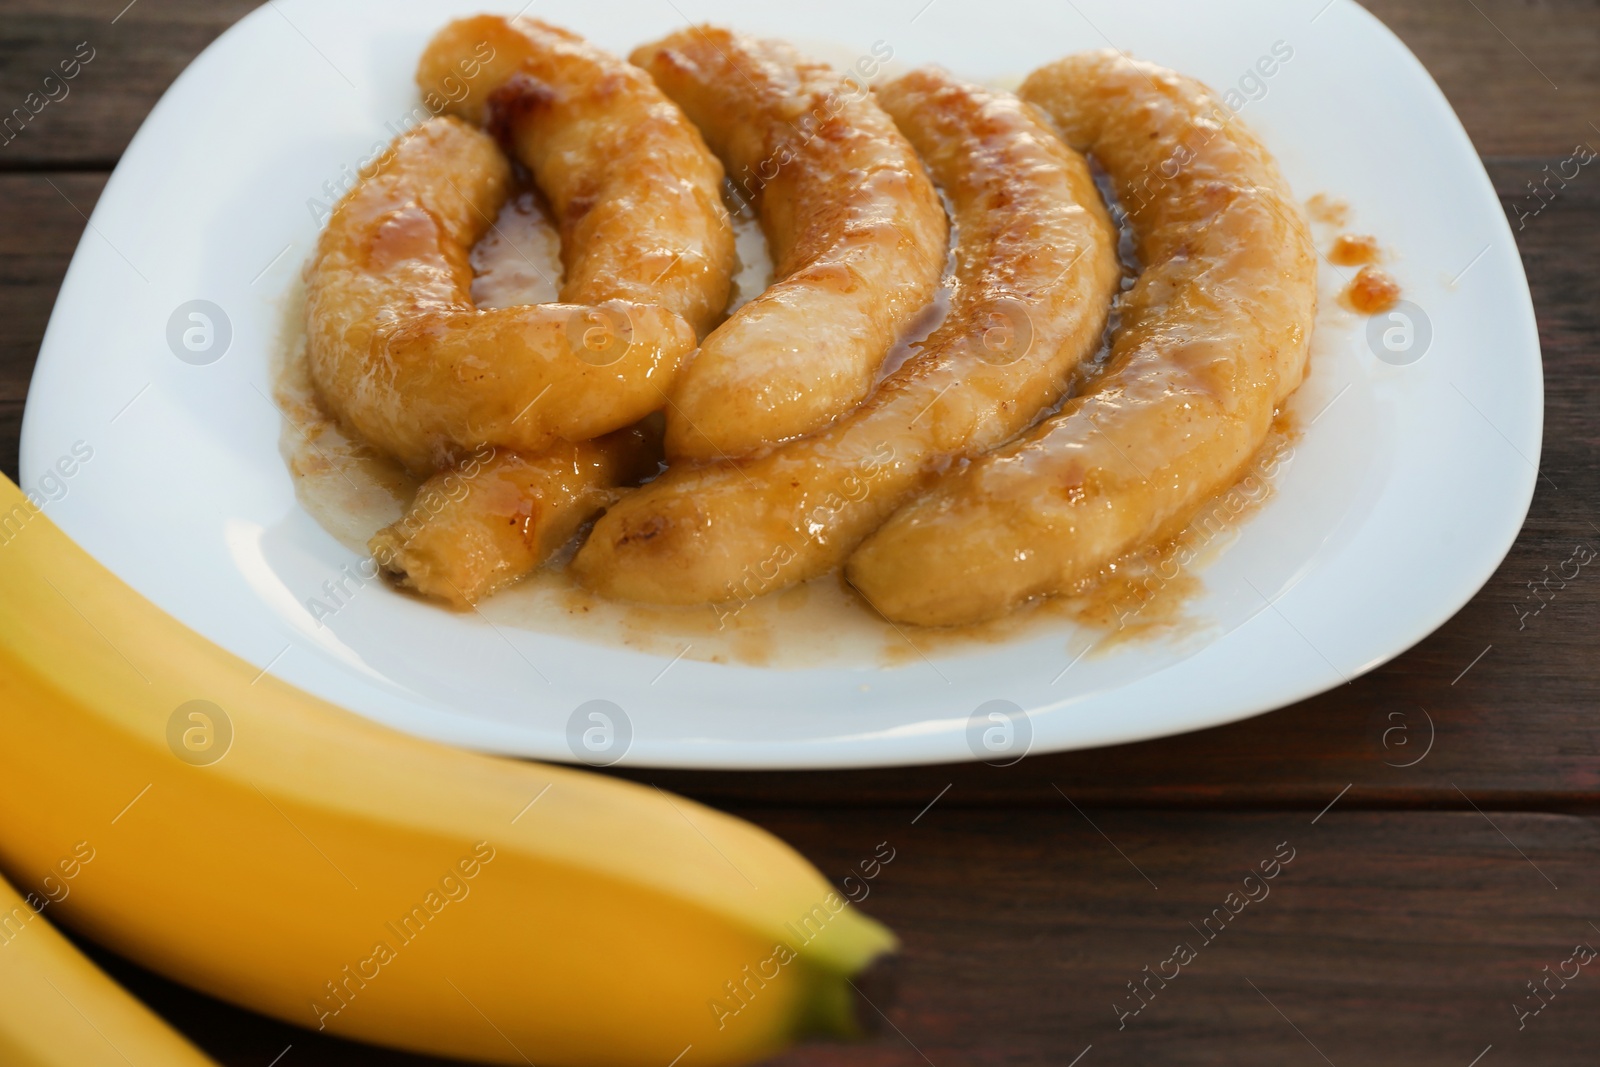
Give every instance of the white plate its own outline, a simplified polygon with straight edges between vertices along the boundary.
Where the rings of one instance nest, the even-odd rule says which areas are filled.
[[[1113,743],[1217,725],[1313,695],[1397,655],[1445,621],[1487,580],[1517,534],[1531,497],[1541,441],[1542,379],[1534,317],[1515,243],[1474,149],[1433,81],[1395,37],[1350,0],[1032,4],[1011,0],[913,0],[877,6],[844,0],[761,6],[730,0],[600,0],[540,6],[538,12],[620,52],[691,20],[711,20],[861,55],[881,40],[905,66],[934,60],[976,79],[1012,81],[1045,60],[1107,43],[1241,92],[1242,114],[1276,153],[1299,196],[1325,191],[1351,203],[1355,228],[1379,235],[1417,309],[1416,361],[1381,362],[1356,320],[1332,311],[1320,329],[1312,378],[1296,399],[1304,432],[1270,499],[1203,574],[1205,591],[1189,610],[1210,625],[1184,639],[1127,643],[1074,664],[1061,629],[886,669],[869,663],[791,670],[716,665],[647,654],[514,629],[447,613],[375,586],[319,627],[305,601],[357,558],[301,510],[279,451],[280,415],[267,401],[282,303],[318,231],[307,205],[413,108],[412,65],[429,35],[454,14],[516,6],[455,0],[279,1],[256,10],[205,50],[157,105],[112,175],[60,291],[30,392],[21,450],[24,487],[46,489],[48,514],[111,569],[187,624],[283,679],[403,730],[482,749],[570,760],[573,713],[591,699],[611,701],[628,717],[608,754],[634,764],[739,768],[874,765],[989,758]],[[197,299],[223,308],[232,333],[225,357],[204,366],[179,361],[166,336],[178,308]],[[79,442],[94,453],[65,479],[45,474]],[[991,700],[1027,709],[1008,723],[972,717]],[[1276,46],[1294,53],[1266,78],[1249,73]]]

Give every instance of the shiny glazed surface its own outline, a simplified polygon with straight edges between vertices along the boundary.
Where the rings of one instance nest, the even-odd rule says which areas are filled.
[[[680,317],[659,307],[612,301],[596,306],[554,304],[480,311],[471,304],[469,251],[506,196],[510,168],[490,137],[455,118],[439,117],[402,136],[377,174],[357,185],[334,211],[308,274],[307,335],[312,376],[329,407],[368,441],[419,473],[450,465],[458,454],[485,444],[535,451],[561,440],[583,440],[627,425],[661,405],[661,388],[694,345],[694,332]]]
[[[1316,256],[1308,225],[1268,152],[1202,84],[1169,71],[1106,51],[1078,54],[1039,69],[1026,80],[1020,94],[1046,111],[1069,142],[1093,155],[1111,176],[1135,231],[1144,272],[1124,300],[1108,369],[1054,416],[1016,442],[951,473],[862,544],[849,561],[847,577],[881,612],[899,621],[930,625],[966,623],[1000,615],[1032,596],[1070,592],[1125,552],[1177,532],[1205,499],[1234,481],[1266,437],[1277,405],[1297,387],[1304,373],[1316,301]]]
[[[375,562],[399,576],[404,586],[464,608],[533,571],[566,544],[586,522],[619,496],[621,486],[654,471],[659,453],[659,437],[631,427],[588,442],[560,443],[542,453],[532,454],[487,448],[452,469],[436,473],[421,485],[406,516],[376,533],[368,545]]]
[[[506,195],[511,170],[490,136],[448,115],[432,119],[399,138],[335,209],[309,271],[307,324],[313,376],[331,407],[363,436],[416,471],[432,471],[484,443],[527,451],[620,429],[661,406],[679,365],[725,302],[734,259],[732,233],[719,193],[721,170],[694,129],[643,73],[568,33],[534,21],[485,16],[453,23],[435,37],[418,66],[424,96],[473,121],[488,121],[533,174],[561,220],[565,272],[561,304],[482,311],[472,306],[468,250],[487,230]]]
[[[697,130],[645,72],[570,32],[534,19],[483,15],[453,22],[436,35],[418,62],[417,82],[424,95],[437,94],[447,112],[489,129],[534,178],[560,229],[565,276],[559,293],[562,304],[595,304],[614,299],[660,305],[682,316],[702,335],[719,320],[727,300],[734,259],[734,236],[720,192],[724,172]]]
[[[434,37],[418,65],[417,80],[429,105],[491,127],[493,136],[443,115],[404,135],[335,209],[308,277],[307,329],[311,371],[322,397],[343,422],[414,471],[463,483],[464,499],[417,538],[380,535],[372,546],[413,587],[463,606],[536,566],[609,498],[611,463],[578,461],[588,439],[626,426],[663,405],[678,366],[727,301],[734,256],[733,232],[720,196],[721,168],[690,123],[642,71],[568,33],[535,21],[482,16],[452,23]],[[472,303],[470,248],[490,227],[509,190],[511,171],[496,138],[529,169],[560,224],[565,277],[558,304],[480,309]],[[581,490],[534,474],[575,464],[586,469]],[[516,538],[505,538],[505,512],[531,516]],[[481,465],[463,455],[486,448],[498,458],[491,470]],[[439,494],[425,484],[422,503]]]
[[[693,603],[754,596],[829,571],[912,493],[954,460],[981,453],[1017,433],[1062,396],[1074,369],[1096,349],[1119,278],[1115,232],[1085,163],[1015,96],[962,82],[941,70],[914,72],[880,90],[880,100],[922,155],[954,206],[959,237],[952,302],[946,320],[864,403],[822,431],[746,461],[669,469],[661,478],[624,498],[600,519],[573,564],[581,582],[611,597],[655,603]]]
[[[935,293],[948,252],[946,215],[917,155],[866,88],[781,42],[753,39],[712,27],[693,27],[636,50],[632,56],[699,126],[728,171],[736,199],[755,206],[775,261],[774,283],[711,334],[681,376],[667,420],[667,452],[674,460],[739,458],[769,444],[816,430],[863,400],[887,351]]]

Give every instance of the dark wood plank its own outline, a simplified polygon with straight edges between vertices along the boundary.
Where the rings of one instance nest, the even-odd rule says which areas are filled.
[[[1592,0],[1363,0],[1363,5],[1388,25],[1420,58],[1453,104],[1480,154],[1487,156],[1567,155],[1579,140],[1600,145],[1600,133],[1589,123],[1600,122],[1600,5]]]
[[[105,174],[45,173],[20,175],[0,175],[0,202],[6,211],[8,224],[0,232],[0,400],[22,399],[55,298],[71,258],[106,181]]]
[[[251,0],[141,0],[130,7],[127,0],[8,0],[0,14],[0,106],[6,115],[18,106],[33,111],[25,125],[17,121],[0,145],[0,169],[110,168],[159,97],[190,61],[221,32],[257,5]],[[61,62],[88,55],[73,79],[61,83]],[[28,103],[28,94],[38,94],[34,101],[58,97],[46,103]],[[46,87],[46,75],[56,75],[57,81]]]
[[[8,477],[15,479],[18,462],[18,453],[24,404],[19,400],[0,400],[0,463],[4,464],[4,471]]]
[[[1108,1064],[1314,1065],[1349,1064],[1465,1067],[1492,1044],[1480,1067],[1517,1062],[1552,1067],[1591,1065],[1600,1039],[1600,964],[1591,964],[1519,1031],[1512,1004],[1535,1006],[1524,984],[1561,964],[1579,941],[1598,948],[1600,837],[1593,819],[1510,813],[1365,813],[1336,808],[1315,823],[1307,812],[1220,813],[1077,812],[1060,800],[1054,810],[933,810],[913,827],[903,810],[747,812],[806,851],[838,881],[887,841],[895,856],[868,885],[863,907],[895,928],[904,941],[895,999],[881,1004],[891,1023],[863,1044],[802,1046],[772,1062],[790,1067],[915,1067],[932,1064],[1067,1064],[1092,1044],[1080,1067]],[[116,976],[229,1065],[262,1067],[293,1044],[282,1066],[433,1063],[339,1044],[217,1004],[113,961]],[[1181,942],[1197,957],[1120,1028],[1117,1010],[1139,1007],[1126,985],[1161,967]],[[1203,923],[1262,861],[1271,861],[1281,845],[1292,860],[1226,923]]]
[[[1494,814],[1494,820],[1561,889],[1557,891],[1478,814],[1329,813],[1313,826],[1305,813],[1249,815],[1087,812],[1093,823],[1064,804],[1054,812],[945,812],[910,826],[892,813],[853,813],[830,826],[802,813],[775,816],[768,825],[810,847],[828,871],[845,871],[879,840],[900,849],[865,904],[900,929],[907,945],[905,978],[892,1030],[864,1049],[800,1051],[776,1062],[787,1064],[1047,1063],[1064,1065],[1092,1044],[1082,1064],[1320,1064],[1311,1043],[1334,1064],[1467,1064],[1492,1042],[1497,1062],[1590,1063],[1600,1024],[1592,990],[1574,987],[1519,1034],[1511,1008],[1523,981],[1566,958],[1575,942],[1600,938],[1593,926],[1596,828],[1580,818]],[[1264,900],[1246,907],[1210,945],[1195,928],[1282,841],[1296,852]],[[1179,942],[1198,950],[1198,959],[1120,1030],[1113,1004],[1138,1007],[1127,987],[1170,956]]]
[[[105,174],[54,174],[0,175],[0,200],[6,223],[0,230],[0,470],[13,479],[17,476],[17,450],[23,406],[35,359],[63,276],[105,182]]]
[[[0,108],[20,107],[29,93],[40,91],[44,77],[86,41],[95,54],[58,103],[46,104],[12,143],[0,147],[0,169],[107,167],[116,159],[158,97],[197,52],[255,5],[249,0],[140,0],[124,11],[127,0],[10,0],[0,14]],[[1554,156],[1567,154],[1576,142],[1598,135],[1588,124],[1600,114],[1600,5],[1594,0],[1370,0],[1368,6],[1418,52],[1459,112],[1480,153],[1492,156]],[[560,22],[560,7],[545,7],[542,16]],[[1308,19],[1320,4],[1298,0],[1306,5]]]

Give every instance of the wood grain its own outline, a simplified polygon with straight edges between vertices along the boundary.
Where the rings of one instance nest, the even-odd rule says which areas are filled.
[[[1368,0],[1363,5],[1390,27],[1418,56],[1451,101],[1481,156],[1566,156],[1578,141],[1600,144],[1600,132],[1591,123],[1600,121],[1600,5],[1592,0]]]
[[[0,230],[0,470],[15,480],[24,403],[32,369],[56,295],[73,252],[85,229],[86,219],[107,179],[104,173],[57,173],[20,175],[0,174],[0,199],[6,223]]]
[[[8,0],[0,17],[3,60],[0,64],[0,106],[6,113],[24,104],[28,94],[44,90],[43,80],[85,45],[94,56],[66,86],[66,96],[44,105],[9,143],[0,145],[0,169],[110,169],[162,93],[195,56],[220,33],[257,5],[249,0],[139,0],[131,6],[124,0]]]
[[[863,904],[905,938],[898,993],[879,1036],[856,1046],[805,1046],[775,1061],[788,1067],[923,1064],[1180,1064],[1593,1064],[1600,1041],[1600,974],[1586,971],[1520,1031],[1512,1006],[1580,940],[1600,947],[1600,739],[1596,625],[1600,618],[1600,575],[1588,569],[1558,590],[1530,590],[1580,542],[1600,549],[1600,435],[1594,416],[1600,361],[1594,251],[1600,244],[1600,172],[1585,171],[1535,216],[1527,185],[1581,141],[1600,141],[1600,0],[1373,0],[1368,6],[1406,41],[1439,81],[1487,163],[1517,237],[1538,313],[1547,385],[1543,473],[1526,526],[1499,572],[1461,612],[1412,650],[1341,689],[1251,720],[1191,735],[1085,753],[1033,757],[1005,770],[976,765],[822,773],[631,772],[738,812],[786,837],[839,881],[882,840],[897,850]],[[13,478],[26,383],[63,273],[108,171],[161,93],[203,46],[255,5],[232,0],[9,0],[0,14],[0,116],[36,89],[44,74],[86,40],[96,53],[70,87],[0,148],[0,469]],[[118,978],[231,1067],[437,1063],[326,1039],[230,1008],[92,949]],[[1265,901],[1246,907],[1211,944],[1192,929],[1281,841],[1297,850]],[[1179,940],[1199,944],[1198,958],[1119,1030],[1114,1003],[1132,1006],[1126,985],[1168,957]]]

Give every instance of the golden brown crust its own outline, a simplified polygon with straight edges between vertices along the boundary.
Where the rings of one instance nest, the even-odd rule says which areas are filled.
[[[400,137],[373,175],[357,184],[333,212],[309,271],[306,319],[309,363],[319,393],[334,413],[371,443],[418,472],[432,472],[483,444],[536,452],[559,440],[582,440],[631,424],[659,406],[680,361],[693,350],[694,332],[680,317],[660,307],[614,301],[597,307],[559,304],[479,310],[471,303],[468,251],[506,197],[509,167],[489,136],[451,117],[439,117]]]
[[[735,257],[733,232],[721,196],[722,168],[693,125],[643,71],[572,33],[531,18],[510,19],[486,15],[452,22],[435,36],[418,63],[417,81],[426,98],[431,95],[450,113],[489,128],[533,176],[560,226],[565,277],[559,299],[568,304],[597,304],[611,300],[660,305],[682,316],[701,334],[718,322],[727,302]]]
[[[948,475],[926,495],[900,511],[853,554],[846,573],[859,590],[891,619],[929,625],[966,623],[1000,615],[1031,596],[1067,592],[1127,551],[1178,532],[1202,502],[1236,480],[1269,431],[1275,406],[1298,385],[1304,372],[1316,301],[1316,259],[1307,224],[1268,152],[1202,84],[1107,51],[1073,56],[1031,74],[1020,93],[1046,111],[1069,141],[1091,153],[1111,175],[1136,233],[1144,273],[1124,301],[1108,369],[1080,396],[1017,442]]]
[[[778,42],[757,40],[712,27],[695,27],[636,50],[632,57],[695,122],[726,165],[736,196],[756,206],[774,258],[775,283],[711,334],[682,376],[668,415],[667,448],[673,458],[708,459],[739,457],[771,443],[816,430],[866,397],[885,353],[935,291],[947,254],[947,219],[929,180],[911,147],[864,86]]]
[[[658,435],[631,427],[589,442],[557,445],[545,453],[533,455],[486,447],[454,468],[432,475],[419,489],[406,516],[375,534],[368,546],[376,562],[410,588],[463,609],[533,571],[569,541],[586,522],[619,496],[618,486],[633,483],[655,469],[660,452]]]
[[[426,99],[477,120],[489,116],[498,99],[507,136],[563,216],[566,303],[478,311],[471,302],[468,251],[495,216],[508,191],[509,167],[489,136],[450,116],[437,117],[402,136],[336,208],[321,239],[308,278],[307,332],[312,376],[329,408],[365,438],[418,472],[432,471],[484,443],[527,452],[616,430],[662,406],[680,364],[695,346],[694,324],[709,326],[726,301],[733,260],[732,232],[720,198],[721,169],[687,120],[640,71],[551,26],[487,16],[453,23],[434,39],[418,68]]]
[[[604,514],[573,564],[581,581],[610,596],[650,602],[695,603],[756,595],[828,571],[927,479],[955,460],[982,452],[1014,435],[1060,397],[1075,366],[1096,349],[1119,276],[1114,231],[1085,163],[1014,96],[961,83],[941,71],[916,72],[880,91],[884,105],[924,156],[954,205],[961,242],[955,290],[947,320],[864,403],[822,431],[746,461],[672,469]]]

